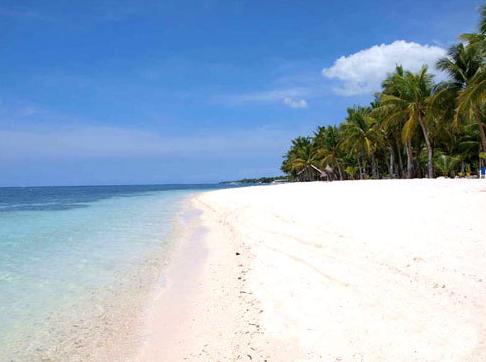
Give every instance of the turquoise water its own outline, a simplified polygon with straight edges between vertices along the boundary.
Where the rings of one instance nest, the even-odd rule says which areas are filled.
[[[59,357],[66,351],[83,344],[83,348],[88,348],[89,341],[98,325],[89,320],[99,309],[98,317],[102,316],[104,333],[110,328],[118,328],[116,318],[126,315],[132,309],[130,292],[147,287],[143,283],[152,280],[160,269],[160,262],[170,243],[169,235],[188,195],[214,186],[109,186],[97,187],[0,188],[0,360],[21,360],[33,358],[38,353],[38,358]],[[138,273],[143,270],[152,272],[151,278],[144,278]],[[74,328],[83,328],[82,333]],[[117,303],[121,298],[125,304]],[[74,339],[69,333],[77,334]]]

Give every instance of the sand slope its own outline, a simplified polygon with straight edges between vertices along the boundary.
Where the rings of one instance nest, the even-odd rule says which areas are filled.
[[[201,220],[207,231],[202,239],[208,254],[199,276],[200,284],[190,297],[194,305],[191,322],[186,324],[177,350],[189,360],[350,361],[484,361],[486,355],[486,183],[478,180],[391,180],[323,183],[291,184],[215,191],[201,194],[192,202],[203,211]]]

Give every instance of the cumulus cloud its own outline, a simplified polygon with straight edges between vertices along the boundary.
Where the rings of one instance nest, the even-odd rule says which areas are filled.
[[[397,65],[402,65],[405,69],[413,71],[419,70],[422,65],[427,65],[432,73],[439,74],[435,69],[435,62],[441,57],[446,55],[446,50],[438,46],[424,45],[413,42],[408,42],[403,40],[399,40],[389,44],[376,45],[372,47],[347,56],[343,56],[336,60],[331,67],[322,69],[322,73],[326,78],[339,80],[340,84],[335,90],[336,94],[347,96],[363,94],[368,94],[379,90],[381,83],[385,78],[387,74],[393,71]]]
[[[304,99],[294,99],[290,97],[286,97],[283,99],[283,103],[287,106],[291,108],[307,108],[308,106],[307,101]]]

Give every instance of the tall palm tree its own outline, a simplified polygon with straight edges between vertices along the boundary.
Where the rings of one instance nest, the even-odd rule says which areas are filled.
[[[480,152],[486,152],[486,126],[484,123],[484,107],[486,95],[486,73],[484,61],[486,57],[486,4],[480,8],[480,21],[477,33],[463,34],[459,38],[466,42],[470,47],[475,49],[480,55],[482,62],[480,69],[469,82],[466,88],[461,91],[457,101],[458,105],[457,112],[457,117],[463,117],[475,120],[478,125],[481,143]]]
[[[414,161],[413,156],[414,152],[412,144],[412,139],[415,132],[413,128],[416,124],[408,124],[407,128],[403,127],[407,124],[407,115],[403,112],[392,107],[382,105],[381,99],[383,95],[400,96],[400,81],[405,75],[405,71],[402,66],[398,65],[393,73],[389,74],[382,84],[383,92],[378,95],[378,104],[373,113],[379,113],[381,118],[383,127],[388,130],[400,131],[401,135],[401,140],[396,140],[399,158],[400,161],[401,150],[399,146],[400,141],[404,144],[407,158],[407,163],[406,178],[412,178],[414,174]],[[403,132],[406,128],[407,132]]]
[[[474,119],[478,126],[481,143],[481,151],[486,153],[486,126],[484,123],[484,117],[486,97],[486,70],[483,65],[481,70],[473,77],[468,85],[459,93],[457,101],[458,104],[457,109],[457,119],[460,119],[461,116],[470,119]]]
[[[486,75],[483,58],[477,47],[460,43],[450,48],[448,56],[440,59],[437,63],[437,67],[449,74],[451,80],[442,84],[434,99],[450,99],[452,96],[457,98],[457,106],[454,118],[456,127],[460,120],[472,120],[478,125],[482,151],[486,151],[486,135],[485,126],[482,119],[482,108],[486,95]],[[446,109],[445,105],[441,104],[441,109]],[[451,104],[450,100],[442,103]]]
[[[428,178],[434,178],[433,163],[433,150],[430,132],[428,126],[428,111],[431,100],[433,84],[433,78],[428,72],[425,66],[419,72],[415,73],[407,71],[402,74],[394,77],[394,86],[396,91],[396,95],[383,93],[380,98],[380,102],[384,109],[388,110],[389,118],[397,119],[406,119],[403,129],[404,140],[411,140],[417,124],[420,126],[427,149],[428,161],[427,160]]]
[[[388,153],[388,173],[389,177],[393,178],[401,175],[403,164],[402,159],[400,129],[399,124],[395,124],[386,122],[386,114],[380,104],[379,102],[380,94],[375,94],[376,100],[371,103],[372,110],[372,114],[376,121],[376,128],[381,134],[384,155]],[[398,160],[398,167],[395,167],[397,162]]]

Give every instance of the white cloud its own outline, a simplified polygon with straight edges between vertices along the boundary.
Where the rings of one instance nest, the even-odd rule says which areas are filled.
[[[292,108],[307,108],[308,106],[307,101],[304,99],[294,99],[290,97],[286,97],[283,99],[283,103],[288,106]]]
[[[435,62],[441,57],[446,55],[446,50],[438,46],[426,45],[400,40],[389,44],[376,45],[372,47],[347,56],[343,56],[336,60],[331,67],[322,69],[322,73],[325,77],[338,80],[342,84],[334,90],[337,94],[347,96],[371,93],[379,90],[381,83],[385,78],[387,74],[393,71],[397,65],[402,65],[406,70],[415,71],[419,70],[422,65],[428,65],[431,72],[437,74],[438,72],[435,68]]]

